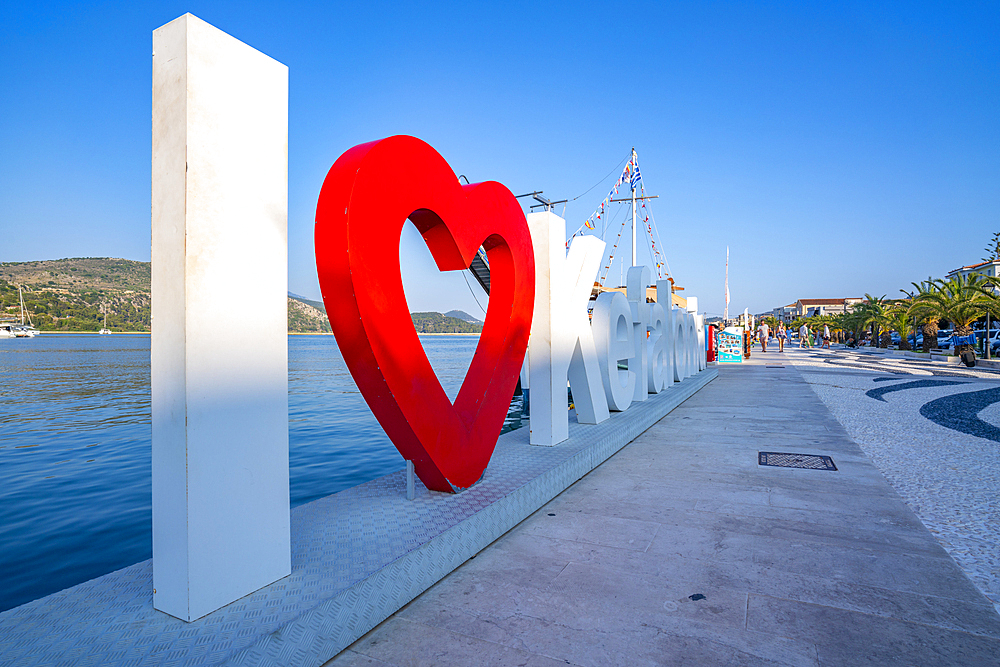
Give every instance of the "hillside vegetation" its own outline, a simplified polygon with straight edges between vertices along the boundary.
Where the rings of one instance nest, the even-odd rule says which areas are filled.
[[[21,285],[28,319],[41,331],[96,332],[104,326],[104,310],[107,314],[107,327],[115,332],[149,332],[151,328],[151,266],[149,262],[104,258],[73,258],[56,260],[0,263],[0,316],[21,319],[17,285]],[[323,303],[298,297],[288,297],[288,333],[331,333],[331,327]],[[461,311],[450,311],[448,316],[435,312],[412,313],[411,318],[418,333],[481,333],[483,323]],[[220,295],[220,307],[225,307],[225,295]]]
[[[320,310],[310,302],[288,297],[288,333],[332,333],[330,322],[325,312]]]
[[[474,323],[483,324],[483,321],[461,310],[452,310],[444,313],[444,317],[453,317],[467,322]]]
[[[150,331],[150,263],[106,258],[74,258],[68,259],[0,264],[0,315],[21,318],[17,286],[21,284],[28,317],[40,331],[98,331],[103,325],[102,308],[107,310],[107,327],[119,331]]]
[[[41,331],[96,332],[104,326],[103,310],[107,310],[107,327],[113,331],[149,332],[151,328],[151,263],[107,258],[73,258],[67,259],[26,262],[0,262],[0,316],[21,319],[17,285],[21,285],[28,318]],[[288,332],[293,333],[328,333],[332,330],[325,313],[310,303],[288,298]],[[220,295],[220,307],[225,307],[224,295]]]
[[[468,322],[458,318],[446,316],[436,312],[419,312],[410,314],[415,328],[418,333],[482,333],[483,324],[479,323]]]

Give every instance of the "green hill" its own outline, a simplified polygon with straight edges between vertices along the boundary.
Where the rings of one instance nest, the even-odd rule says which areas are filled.
[[[103,327],[102,309],[107,310],[107,327],[116,332],[128,331],[149,332],[151,320],[151,263],[108,258],[70,258],[57,260],[0,263],[0,316],[21,318],[17,286],[21,285],[28,316],[33,324],[41,331],[96,332]],[[332,330],[324,311],[315,307],[321,303],[290,297],[288,301],[288,329],[290,333],[328,333]],[[220,295],[220,308],[225,306],[225,295]]]
[[[288,301],[288,333],[332,333],[330,322],[324,310],[317,309],[316,304],[322,306],[322,303],[295,297],[289,296]]]
[[[481,333],[483,327],[481,323],[472,323],[453,317],[446,316],[436,312],[420,312],[411,314],[415,329],[419,333]]]
[[[103,325],[102,307],[106,309],[108,327],[117,331],[150,331],[150,263],[108,258],[73,258],[68,259],[13,263],[9,262],[0,263],[0,315],[21,317],[17,285],[21,285],[28,316],[34,325],[41,331],[98,331]]]
[[[483,324],[483,320],[475,317],[461,310],[452,310],[444,313],[444,316],[456,318],[467,322],[474,323]]]
[[[151,320],[151,266],[149,262],[107,258],[70,258],[57,260],[0,263],[0,316],[21,317],[17,286],[21,285],[25,305],[31,322],[41,331],[96,332],[102,328],[104,321],[102,313],[106,309],[108,328],[116,332],[130,331],[149,332]],[[288,296],[288,333],[331,333],[331,328],[323,302]],[[483,324],[478,321],[471,321],[434,312],[411,313],[417,333],[481,333]],[[225,307],[225,295],[219,295],[220,307]],[[461,311],[449,311],[473,320],[469,315]]]

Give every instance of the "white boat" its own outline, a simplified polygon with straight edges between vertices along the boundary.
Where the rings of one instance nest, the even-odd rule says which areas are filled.
[[[0,338],[28,338],[37,336],[40,332],[31,323],[30,317],[25,306],[21,289],[21,285],[18,286],[20,307],[20,322],[13,320],[5,320],[0,323]],[[27,323],[24,322],[27,316]]]
[[[13,325],[13,332],[16,337],[35,337],[41,332],[30,325]]]
[[[18,337],[36,337],[40,332],[31,324],[30,315],[27,310],[24,303],[23,296],[20,284],[18,287],[21,311],[21,322],[19,326],[15,328],[15,335]],[[24,322],[27,317],[27,324]]]
[[[106,306],[102,306],[102,310],[104,315],[104,327],[99,331],[99,335],[108,335],[113,334],[111,330],[107,328],[107,319]]]

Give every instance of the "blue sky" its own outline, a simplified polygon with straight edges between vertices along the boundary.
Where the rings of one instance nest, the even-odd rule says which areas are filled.
[[[676,282],[700,298],[701,310],[722,314],[725,249],[730,246],[731,311],[762,311],[802,298],[897,294],[900,287],[975,261],[1000,222],[1000,7],[997,3],[530,3],[393,3],[136,2],[132,3],[7,3],[0,35],[0,262],[96,255],[149,260],[149,208],[151,31],[188,11],[289,66],[289,290],[317,298],[312,232],[316,199],[326,171],[343,151],[362,142],[404,132],[427,140],[461,173],[473,180],[499,180],[517,194],[539,189],[555,199],[575,198],[599,181],[636,147],[654,214]],[[403,234],[403,265],[411,310],[478,309],[462,277],[438,274],[415,234]],[[615,175],[565,207],[568,228],[575,229],[602,200]]]

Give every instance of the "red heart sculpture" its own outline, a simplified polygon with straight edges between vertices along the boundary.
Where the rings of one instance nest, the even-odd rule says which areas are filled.
[[[340,350],[361,392],[387,435],[429,489],[450,492],[473,485],[482,475],[491,456],[511,400],[527,345],[534,300],[534,261],[529,231],[520,206],[507,188],[495,181],[462,186],[445,160],[429,144],[409,136],[396,136],[351,148],[335,162],[324,181],[317,206],[315,242],[319,279],[324,301]],[[410,317],[400,274],[399,249],[402,227],[408,218],[418,227],[440,270],[461,270],[469,267],[480,245],[486,249],[491,271],[491,291],[485,323],[473,361],[454,404],[449,401],[425,354]]]

